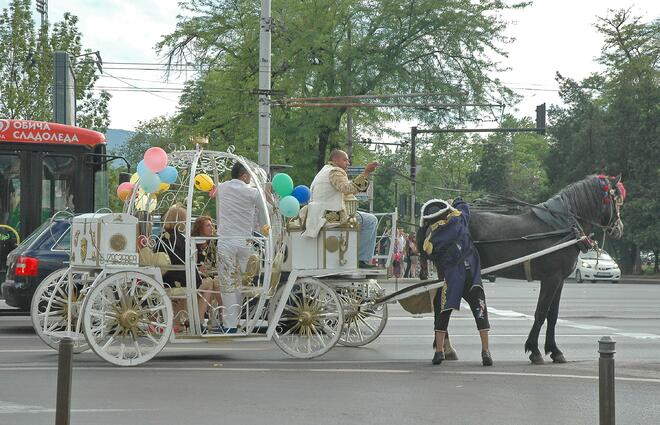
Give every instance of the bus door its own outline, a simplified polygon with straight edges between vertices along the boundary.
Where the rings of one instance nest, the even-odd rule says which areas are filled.
[[[0,151],[0,264],[0,271],[4,270],[6,266],[4,262],[9,252],[16,246],[21,234],[21,224],[22,218],[21,197],[22,189],[21,185],[23,169],[22,164],[22,160],[23,154],[16,152],[4,152]],[[0,281],[4,281],[4,273],[0,273]]]

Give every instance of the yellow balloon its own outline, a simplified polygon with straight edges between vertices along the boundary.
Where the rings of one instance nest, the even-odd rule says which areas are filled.
[[[134,185],[138,182],[139,178],[139,176],[137,172],[135,173],[133,173],[130,179],[130,183],[134,184]]]
[[[157,200],[153,197],[151,197],[147,194],[139,195],[135,202],[135,206],[136,210],[141,211],[145,211],[152,212],[156,208],[157,204]]]
[[[158,193],[160,193],[166,191],[170,188],[170,184],[162,182],[161,183],[157,192]]]
[[[213,187],[214,184],[212,178],[206,174],[198,174],[195,178],[195,188],[202,191],[206,192],[210,191]]]

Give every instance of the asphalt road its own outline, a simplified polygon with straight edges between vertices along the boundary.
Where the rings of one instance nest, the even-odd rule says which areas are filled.
[[[532,367],[523,351],[538,293],[538,284],[500,279],[494,284],[486,283],[492,330],[493,368],[481,367],[479,339],[469,311],[453,314],[449,330],[461,360],[431,366],[432,317],[412,317],[397,305],[390,306],[390,319],[382,336],[363,349],[336,347],[318,360],[292,360],[271,342],[225,342],[218,344],[172,344],[150,362],[138,368],[120,368],[109,365],[90,352],[75,356],[71,424],[197,424],[224,423],[257,424],[417,424],[436,423],[471,424],[598,424],[598,338],[608,334],[616,340],[616,412],[618,424],[660,424],[660,285],[565,284],[556,340],[570,362]],[[0,316],[0,425],[54,424],[57,354],[39,341],[30,328],[29,317]]]

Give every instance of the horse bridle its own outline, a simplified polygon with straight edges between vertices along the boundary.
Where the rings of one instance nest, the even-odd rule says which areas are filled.
[[[602,226],[607,232],[610,236],[614,234],[616,230],[619,235],[623,235],[623,223],[621,219],[620,213],[624,200],[623,196],[617,192],[617,187],[616,185],[608,191],[608,196],[610,207],[610,218],[607,225]]]

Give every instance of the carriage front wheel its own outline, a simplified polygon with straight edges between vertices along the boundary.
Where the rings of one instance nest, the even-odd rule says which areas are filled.
[[[349,286],[337,288],[337,291],[342,302],[342,306],[344,313],[344,324],[341,336],[338,342],[341,345],[354,347],[363,346],[375,340],[383,331],[387,322],[388,312],[386,304],[372,305],[368,303],[372,294],[381,294],[382,288],[376,283],[369,282],[367,289],[362,285]]]
[[[83,309],[83,320],[85,337],[93,351],[106,361],[119,366],[136,366],[149,360],[159,353],[167,342],[173,327],[173,312],[172,305],[162,285],[150,276],[137,272],[121,272],[109,276],[95,286],[88,294]]]
[[[283,311],[276,324],[273,338],[278,347],[291,356],[299,358],[311,358],[319,356],[325,353],[336,344],[340,337],[343,325],[343,313],[340,299],[335,291],[328,285],[317,279],[308,277],[296,280],[289,294],[283,299],[285,286],[281,286],[271,301],[269,313],[270,320],[275,320],[275,313],[279,304],[284,303]]]
[[[48,275],[37,287],[32,299],[30,313],[32,324],[36,334],[42,341],[55,350],[59,350],[59,343],[63,336],[73,336],[73,353],[79,353],[86,351],[89,347],[82,332],[80,309],[84,299],[84,295],[87,288],[87,282],[83,281],[82,273],[69,272],[69,268],[62,268]],[[70,298],[69,289],[73,289]],[[69,278],[73,280],[69,286]]]

